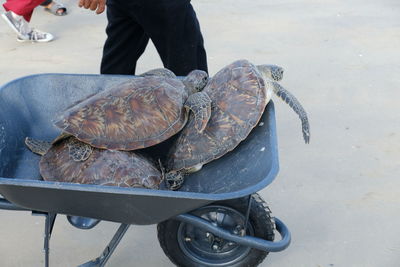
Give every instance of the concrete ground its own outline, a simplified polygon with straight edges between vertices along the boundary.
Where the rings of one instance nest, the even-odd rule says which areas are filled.
[[[276,1],[254,0],[199,0],[193,2],[203,30],[211,75],[235,59],[246,58],[256,63],[273,63],[285,67],[286,73],[282,84],[296,95],[309,114],[312,136],[310,145],[303,145],[298,117],[283,102],[276,100],[276,105],[280,160],[280,172],[275,182],[260,193],[268,202],[275,215],[285,221],[292,233],[292,245],[282,253],[271,253],[261,266],[290,267],[294,266],[315,267],[349,266],[372,267],[400,267],[400,166],[400,114],[399,110],[400,58],[400,2],[396,0],[352,0],[348,1],[330,0],[292,0]],[[0,21],[0,85],[24,75],[49,72],[72,73],[98,73],[105,33],[106,17],[77,8],[76,1],[64,0],[69,9],[69,16],[57,18],[37,7],[31,25],[56,34],[57,40],[47,44],[16,43],[14,34]],[[0,266],[40,266],[43,262],[42,245],[43,217],[33,217],[27,212],[0,211]],[[95,229],[88,231],[77,230],[68,224],[63,215],[56,222],[51,242],[51,262],[53,266],[75,266],[99,255],[119,225],[102,221]],[[107,266],[173,266],[158,245],[155,226],[131,227]],[[154,48],[150,46],[138,64],[138,72],[161,66]]]

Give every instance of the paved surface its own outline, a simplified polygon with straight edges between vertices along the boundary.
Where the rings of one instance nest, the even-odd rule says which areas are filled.
[[[309,267],[356,266],[393,267],[400,266],[400,194],[400,138],[399,91],[400,2],[393,0],[357,0],[345,1],[287,0],[283,1],[245,0],[198,0],[193,3],[200,19],[206,43],[211,74],[236,59],[246,58],[256,63],[273,63],[284,66],[286,70],[282,84],[296,95],[309,113],[312,133],[311,144],[307,146],[302,143],[299,121],[291,110],[277,99],[276,104],[280,157],[280,172],[275,182],[260,193],[269,203],[273,212],[287,223],[293,235],[292,245],[284,252],[271,254],[262,265],[285,267],[300,266]],[[54,33],[58,39],[48,44],[19,44],[4,23],[0,22],[0,84],[25,75],[48,72],[77,73],[98,73],[106,21],[105,15],[98,16],[76,7],[76,1],[65,1],[71,13],[65,17],[56,17],[37,8],[31,23],[40,29]],[[0,211],[0,266],[41,266],[43,257],[41,251],[42,241],[43,217],[32,217],[29,213]],[[97,256],[117,228],[116,224],[103,222],[91,231],[75,230],[62,216],[56,223],[51,243],[51,261],[54,266],[75,266]],[[131,228],[107,266],[172,266],[159,247],[154,226]],[[139,62],[139,72],[161,65],[152,46]]]

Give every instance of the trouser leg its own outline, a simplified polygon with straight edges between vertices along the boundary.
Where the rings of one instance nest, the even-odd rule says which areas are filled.
[[[143,12],[136,12],[139,21],[155,45],[165,67],[171,70],[177,75],[187,75],[191,70],[198,69],[207,71],[207,61],[200,26],[193,8],[188,0],[170,1],[173,4],[156,7],[150,5],[144,7]]]
[[[128,74],[132,75],[135,74],[136,62],[143,53],[148,43],[149,39],[142,28],[130,15],[128,10],[122,5],[113,0],[109,0],[107,3],[107,12],[108,24],[106,29],[107,37],[104,47],[100,73],[105,74]]]
[[[3,5],[6,11],[11,11],[18,15],[23,16],[25,20],[29,22],[31,18],[34,8],[41,4],[44,0],[7,0]]]

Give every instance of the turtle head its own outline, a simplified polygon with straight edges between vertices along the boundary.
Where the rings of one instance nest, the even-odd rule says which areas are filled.
[[[192,70],[183,80],[183,82],[188,91],[189,95],[193,94],[194,93],[202,91],[203,89],[206,85],[208,81],[208,75],[205,71],[199,70]]]
[[[283,77],[283,74],[284,70],[282,67],[275,65],[270,65],[266,64],[264,65],[258,65],[257,68],[263,75],[267,77],[276,81],[280,81]]]

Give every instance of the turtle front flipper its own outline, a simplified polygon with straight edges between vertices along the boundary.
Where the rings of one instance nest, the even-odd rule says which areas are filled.
[[[168,78],[176,78],[176,76],[171,70],[164,68],[156,68],[158,69],[153,69],[139,75],[137,75],[141,77],[152,76],[158,76]]]
[[[269,78],[275,80],[273,81],[278,81],[282,80],[283,76],[284,69],[282,67],[275,65],[265,64],[263,65],[258,65],[257,68],[263,75]]]
[[[273,88],[273,92],[284,101],[297,113],[300,118],[302,125],[302,129],[303,137],[305,141],[305,143],[309,143],[310,137],[310,128],[306,111],[304,109],[300,103],[296,98],[296,97],[289,92],[276,82],[272,82]]]
[[[184,182],[184,172],[180,171],[172,171],[165,174],[165,180],[167,188],[171,190],[177,190],[181,187]]]
[[[47,152],[50,148],[52,145],[52,143],[47,141],[39,140],[28,137],[25,138],[25,143],[28,148],[34,153],[38,154],[42,156],[47,153]]]
[[[185,107],[189,109],[194,113],[195,127],[198,132],[201,133],[206,127],[211,115],[211,100],[207,93],[203,92],[198,92],[189,96],[187,100],[184,105]]]
[[[71,138],[68,141],[67,146],[69,150],[69,156],[75,161],[84,161],[88,159],[92,153],[93,152],[93,148],[89,145],[85,143],[80,141],[73,137],[69,137]]]

